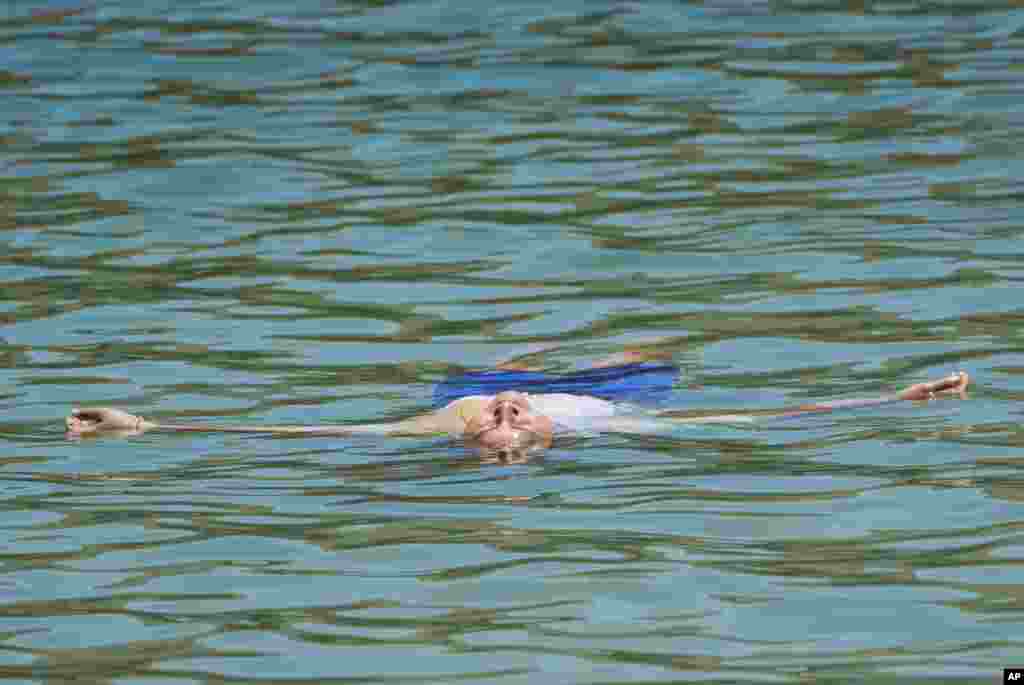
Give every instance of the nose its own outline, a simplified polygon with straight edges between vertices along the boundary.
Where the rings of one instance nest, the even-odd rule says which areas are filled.
[[[497,425],[510,424],[520,416],[520,408],[509,402],[501,402],[493,409],[493,417]]]
[[[517,440],[521,430],[514,428],[509,422],[499,420],[494,427],[480,434],[478,439],[482,445],[494,449],[510,448]]]

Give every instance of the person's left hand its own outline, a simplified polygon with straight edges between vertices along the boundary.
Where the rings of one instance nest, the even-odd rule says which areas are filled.
[[[75,437],[100,433],[116,435],[132,435],[140,433],[152,425],[140,417],[114,408],[99,407],[74,409],[65,420],[68,436]]]

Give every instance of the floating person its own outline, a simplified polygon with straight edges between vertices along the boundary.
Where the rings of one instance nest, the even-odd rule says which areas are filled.
[[[899,393],[868,398],[840,400],[769,410],[712,415],[695,415],[679,410],[645,410],[640,407],[651,400],[663,399],[673,386],[679,368],[670,364],[638,362],[599,367],[560,375],[510,368],[468,373],[442,381],[435,389],[436,411],[390,423],[351,425],[229,425],[198,423],[168,423],[153,421],[115,408],[78,408],[65,420],[69,438],[90,435],[132,435],[150,431],[254,433],[311,436],[346,436],[364,434],[422,436],[439,434],[462,439],[487,453],[505,459],[522,459],[531,451],[550,446],[556,434],[601,432],[633,434],[659,432],[681,423],[745,423],[761,418],[782,418],[905,401],[928,400],[941,395],[965,396],[970,377],[962,371],[938,380],[912,385]]]

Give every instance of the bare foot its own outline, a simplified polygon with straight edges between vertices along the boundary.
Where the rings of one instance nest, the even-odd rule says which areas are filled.
[[[138,416],[114,408],[84,408],[73,410],[65,420],[68,437],[79,437],[85,435],[100,433],[123,435],[131,435],[140,433],[153,425]]]
[[[899,394],[900,399],[909,400],[930,400],[942,395],[956,395],[962,399],[966,397],[966,391],[970,381],[968,373],[960,371],[940,380],[912,385]]]

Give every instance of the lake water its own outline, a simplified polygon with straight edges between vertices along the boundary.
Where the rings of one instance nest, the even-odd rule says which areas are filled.
[[[1024,9],[1019,2],[345,2],[50,3],[3,0],[0,16],[0,679],[18,682],[270,683],[999,682],[1003,666],[1024,666],[1024,208]],[[772,423],[682,427],[663,435],[596,435],[561,441],[526,464],[494,464],[451,440],[148,434],[125,439],[66,440],[61,419],[75,406],[101,403],[176,422],[317,423],[391,420],[429,409],[431,386],[450,373],[528,354],[536,367],[566,371],[638,346],[672,359],[682,368],[672,402],[682,410],[726,412],[880,394],[963,369],[975,380],[969,399],[899,404]]]

